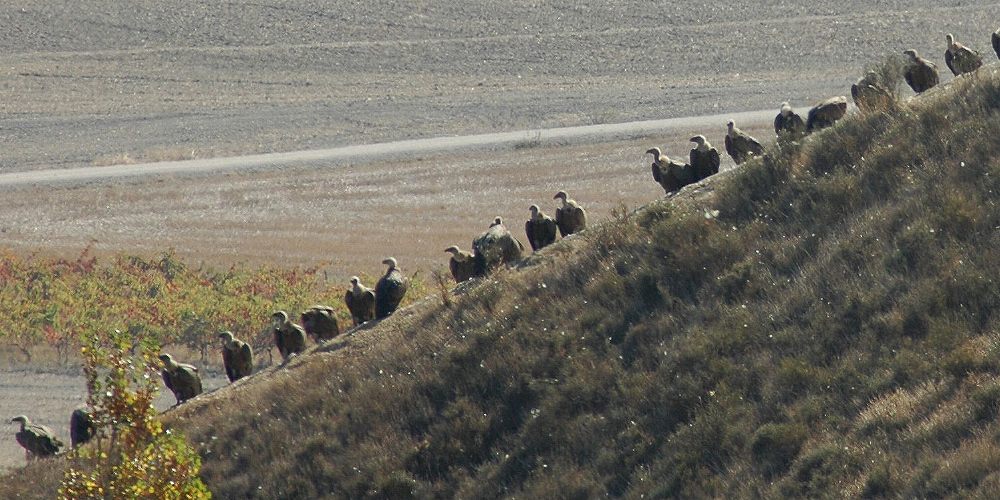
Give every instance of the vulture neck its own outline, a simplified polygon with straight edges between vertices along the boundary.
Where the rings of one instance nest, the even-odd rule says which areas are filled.
[[[226,343],[226,347],[231,350],[236,350],[238,347],[238,341],[234,338],[232,339],[227,341]]]
[[[365,290],[363,286],[360,282],[353,284],[352,291],[353,295],[358,295],[364,292]]]
[[[706,141],[697,145],[696,149],[700,152],[707,152],[711,149],[711,145]]]

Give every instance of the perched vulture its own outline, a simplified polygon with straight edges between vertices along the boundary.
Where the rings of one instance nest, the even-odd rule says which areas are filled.
[[[557,226],[555,220],[541,212],[537,205],[530,205],[529,210],[531,215],[529,220],[525,224],[525,232],[530,245],[533,251],[542,249],[555,241],[557,233]]]
[[[939,83],[939,75],[936,65],[919,56],[917,52],[911,48],[903,52],[908,58],[909,62],[904,72],[904,77],[906,82],[915,93],[921,93],[934,87]]]
[[[382,263],[388,266],[386,273],[380,278],[375,287],[375,306],[376,318],[381,319],[389,316],[395,311],[402,300],[408,288],[408,280],[398,268],[396,259],[392,257],[382,260]]]
[[[457,246],[449,246],[444,252],[453,254],[449,262],[449,269],[456,283],[460,283],[469,279],[473,276],[475,263],[473,254],[469,252],[463,251]]]
[[[93,421],[90,413],[85,409],[81,408],[77,408],[72,412],[70,420],[70,430],[71,446],[74,448],[91,440],[96,434],[97,428]]]
[[[302,325],[306,333],[317,343],[331,339],[340,334],[339,324],[334,311],[331,307],[323,305],[315,305],[301,313],[300,317]]]
[[[697,177],[695,173],[694,168],[690,165],[673,160],[667,156],[658,147],[647,149],[646,154],[653,154],[653,160],[651,168],[654,181],[661,185],[661,186],[667,194],[678,191],[683,187],[697,181]]]
[[[806,125],[800,115],[796,114],[791,106],[788,102],[784,102],[781,106],[779,114],[775,116],[774,125],[775,134],[780,138],[788,138],[792,140],[796,140],[802,138],[806,132]]]
[[[844,96],[836,96],[823,101],[814,106],[808,113],[806,128],[808,133],[831,126],[846,114],[847,106],[847,98]]]
[[[737,128],[734,121],[730,120],[727,124],[727,134],[725,140],[726,151],[733,159],[736,164],[740,165],[752,156],[759,156],[763,154],[764,148],[756,139]]]
[[[953,35],[949,33],[946,36],[948,47],[945,54],[945,60],[948,67],[955,76],[972,72],[979,68],[982,64],[982,58],[979,53],[963,45],[955,40]]]
[[[992,34],[992,45],[995,52],[998,58],[1000,58],[1000,28]]]
[[[552,198],[561,200],[561,207],[557,208],[555,214],[555,221],[563,238],[585,229],[587,220],[585,210],[575,202],[575,200],[569,199],[566,191],[560,191]]]
[[[879,81],[878,75],[874,72],[867,72],[866,75],[853,84],[851,90],[853,100],[860,111],[868,113],[886,109],[894,100],[892,95]]]
[[[250,375],[253,370],[253,355],[251,345],[235,338],[231,332],[227,331],[220,334],[219,337],[222,341],[222,354],[225,371],[230,382],[234,382],[239,379]]]
[[[275,344],[284,361],[287,361],[292,355],[300,353],[305,350],[306,336],[304,330],[298,325],[291,322],[286,312],[279,310],[272,314],[272,331]]]
[[[30,423],[28,417],[21,415],[13,418],[10,423],[21,423],[20,429],[15,436],[17,441],[26,451],[26,455],[29,460],[51,456],[58,454],[64,445],[56,436],[52,430],[45,426]]]
[[[697,180],[701,180],[718,173],[721,162],[720,156],[718,152],[707,140],[704,135],[696,135],[689,140],[697,145],[690,150],[689,158],[691,167]]]
[[[345,302],[352,316],[354,326],[360,325],[375,318],[375,294],[373,290],[362,285],[359,278],[355,276],[350,279],[351,287],[347,291],[344,298]]]
[[[162,354],[158,357],[163,363],[164,367],[162,371],[162,375],[165,386],[174,393],[178,405],[189,399],[193,398],[202,393],[202,383],[196,367],[188,364],[178,363],[174,361],[171,355],[167,354]]]
[[[521,259],[523,246],[503,224],[491,226],[488,230],[473,240],[472,244],[474,259],[474,276],[483,276],[501,265],[514,263]]]

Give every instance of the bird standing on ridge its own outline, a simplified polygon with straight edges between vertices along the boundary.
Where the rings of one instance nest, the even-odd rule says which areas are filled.
[[[851,90],[853,100],[860,111],[868,113],[885,109],[895,100],[890,92],[880,83],[878,75],[875,72],[869,71],[852,86]]]
[[[914,92],[920,94],[939,84],[939,76],[937,68],[934,64],[919,56],[915,49],[907,49],[902,53],[907,56],[909,62],[904,72],[904,79]]]
[[[20,429],[15,435],[16,441],[26,450],[26,458],[29,460],[51,456],[58,454],[64,445],[56,436],[54,432],[49,428],[45,426],[31,423],[27,416],[21,415],[13,417],[10,423],[20,423]]]
[[[386,272],[377,283],[374,291],[375,297],[375,311],[377,320],[390,316],[397,309],[408,288],[408,280],[399,269],[395,258],[390,257],[383,260],[382,263],[388,267]]]
[[[318,343],[330,340],[340,334],[340,329],[336,314],[332,307],[324,305],[313,305],[300,314],[300,320],[303,328],[306,334]]]
[[[361,284],[360,280],[356,275],[350,278],[351,287],[347,291],[344,298],[345,302],[352,316],[354,326],[358,326],[375,318],[375,295],[373,290]]]
[[[202,393],[202,383],[197,368],[192,365],[175,362],[171,355],[165,353],[158,356],[164,366],[161,372],[165,386],[174,393],[178,405]]]
[[[239,379],[250,375],[253,370],[253,354],[251,346],[245,342],[235,338],[231,331],[226,331],[219,334],[219,337],[222,342],[222,352],[223,362],[227,377],[231,383]]]
[[[647,150],[645,154],[651,154],[653,157],[651,168],[653,178],[664,190],[666,194],[678,191],[686,185],[696,181],[696,176],[693,169],[690,165],[673,160],[666,155],[658,147],[654,147]]]
[[[445,249],[445,253],[451,253],[452,256],[449,261],[449,269],[456,283],[460,283],[469,279],[473,276],[475,263],[473,254],[462,250],[457,246],[453,245]]]
[[[846,96],[835,96],[827,99],[815,105],[809,112],[807,116],[806,129],[808,133],[831,126],[846,114],[847,106],[847,100]]]
[[[774,125],[775,134],[780,138],[787,138],[793,140],[797,140],[803,137],[806,132],[806,125],[800,115],[796,114],[791,106],[788,102],[782,102],[779,113],[775,116]]]
[[[725,140],[725,146],[727,152],[738,166],[753,156],[761,156],[764,151],[763,146],[754,138],[736,127],[734,120],[729,120],[727,124],[727,134]]]
[[[552,198],[561,200],[561,207],[557,208],[555,214],[555,221],[563,238],[585,229],[587,222],[586,211],[574,200],[570,199],[565,191],[560,191]]]
[[[541,212],[537,205],[531,205],[529,208],[530,216],[529,220],[525,222],[525,232],[530,245],[533,251],[537,251],[554,242],[557,234],[557,225],[554,219]]]
[[[96,434],[97,428],[93,421],[92,416],[85,408],[77,408],[72,412],[70,420],[70,429],[71,447],[74,448],[91,440]]]
[[[304,329],[302,327],[291,322],[286,312],[282,310],[273,313],[271,317],[272,324],[271,327],[274,343],[285,362],[293,355],[300,353],[305,350],[306,336]]]
[[[971,49],[956,41],[953,35],[950,33],[946,35],[948,47],[945,53],[945,60],[948,67],[955,76],[972,72],[982,66],[982,58],[979,53]]]
[[[717,173],[721,164],[720,156],[718,152],[707,140],[704,135],[696,135],[689,140],[697,145],[690,150],[689,159],[695,178],[699,181]]]

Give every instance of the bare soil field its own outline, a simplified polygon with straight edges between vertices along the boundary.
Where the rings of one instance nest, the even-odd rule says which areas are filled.
[[[0,76],[0,173],[321,148],[407,139],[773,109],[785,99],[800,107],[829,96],[845,94],[867,64],[912,46],[941,66],[946,31],[992,58],[987,44],[1000,10],[998,3],[920,0],[879,2],[821,0],[807,3],[739,0],[711,4],[689,1],[654,4],[636,1],[322,2],[315,0],[244,2],[41,0],[6,2],[0,10]],[[557,146],[526,143],[502,150],[418,155],[385,161],[317,162],[290,167],[114,179],[63,185],[37,184],[4,188],[0,201],[0,244],[23,253],[74,255],[92,243],[98,255],[125,252],[149,255],[173,246],[184,259],[212,264],[322,265],[331,280],[344,283],[351,274],[379,275],[381,257],[394,254],[406,271],[425,273],[446,267],[445,247],[456,243],[464,247],[499,214],[518,235],[531,203],[553,212],[552,194],[563,188],[587,208],[593,221],[604,220],[616,206],[635,207],[664,194],[651,180],[645,148],[666,143],[671,154],[686,156],[690,134],[703,133],[721,149],[724,121],[713,129],[681,127],[658,136]],[[69,438],[65,426],[71,409],[84,400],[80,376],[8,369],[0,373],[0,400],[10,416],[24,412]],[[0,469],[18,464],[23,458],[10,428],[0,434]],[[759,138],[769,138],[769,122],[761,121],[743,126]]]

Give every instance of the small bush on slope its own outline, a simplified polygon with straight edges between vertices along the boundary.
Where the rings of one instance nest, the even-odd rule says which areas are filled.
[[[678,203],[657,202],[636,214],[620,216],[544,253],[538,266],[488,279],[454,300],[451,307],[425,305],[361,334],[344,350],[301,362],[266,379],[182,408],[167,418],[200,445],[205,483],[220,497],[446,497],[743,496],[996,496],[998,492],[1000,335],[997,328],[1000,223],[995,194],[1000,187],[1000,77],[988,70],[891,112],[850,117],[799,145],[784,145],[715,183],[715,194]],[[722,212],[706,219],[705,208]]]

